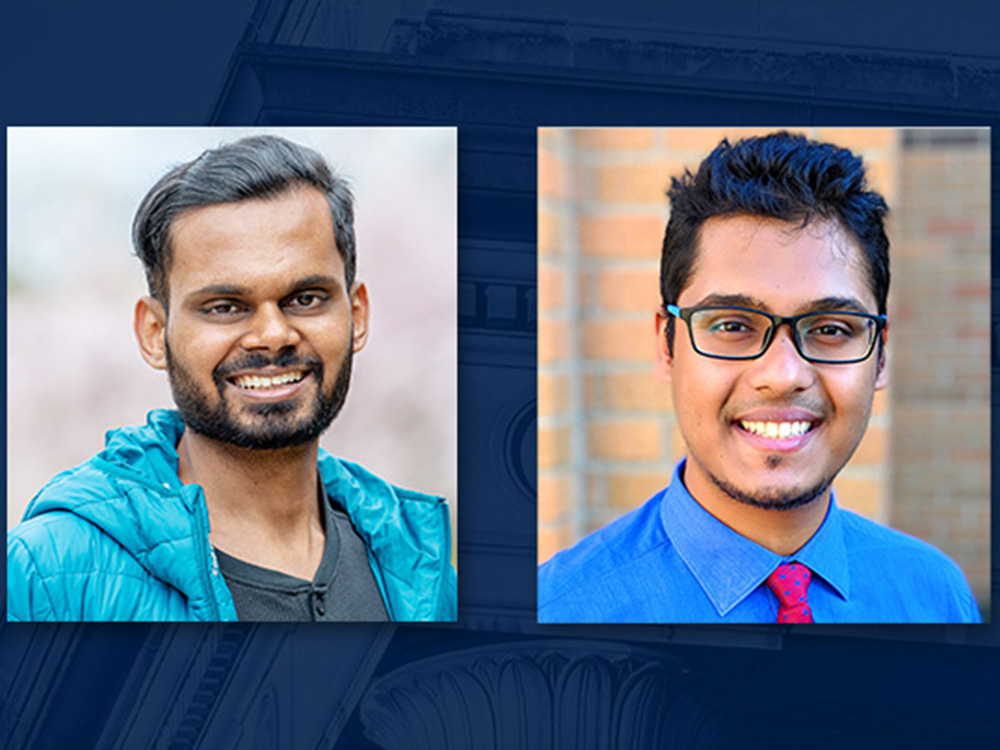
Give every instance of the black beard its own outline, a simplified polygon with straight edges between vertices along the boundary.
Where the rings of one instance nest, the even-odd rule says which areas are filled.
[[[168,375],[174,400],[186,427],[206,437],[243,448],[258,450],[273,450],[301,445],[317,440],[330,425],[343,406],[349,389],[353,352],[349,346],[338,372],[329,396],[322,390],[324,369],[322,361],[311,357],[301,358],[291,350],[284,350],[272,359],[262,354],[249,354],[234,362],[218,366],[212,375],[218,394],[218,403],[214,408],[210,406],[209,399],[188,371],[172,358],[168,343],[166,350]],[[311,413],[297,421],[289,414],[297,406],[292,400],[250,406],[256,425],[244,425],[233,415],[225,398],[226,374],[245,369],[259,369],[270,365],[281,367],[303,366],[319,385]]]
[[[783,494],[776,492],[770,494],[758,493],[753,495],[746,493],[716,477],[711,472],[706,472],[713,483],[733,500],[749,506],[766,510],[786,511],[807,505],[821,496],[832,485],[833,477],[825,478],[808,490],[794,494],[789,492]]]

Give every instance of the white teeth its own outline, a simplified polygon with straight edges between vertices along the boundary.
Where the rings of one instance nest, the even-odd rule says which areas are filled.
[[[266,377],[251,375],[237,377],[233,381],[238,387],[246,389],[261,389],[278,387],[283,385],[297,382],[303,379],[305,374],[302,372],[290,372],[284,374],[272,377]]]
[[[745,430],[751,433],[773,439],[786,439],[790,437],[803,435],[811,429],[811,423],[807,421],[781,422],[741,421],[740,426]]]

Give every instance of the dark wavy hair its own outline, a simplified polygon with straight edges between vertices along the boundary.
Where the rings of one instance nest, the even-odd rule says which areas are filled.
[[[774,218],[804,226],[815,219],[837,222],[858,240],[866,262],[870,288],[876,298],[879,314],[885,313],[890,279],[889,242],[883,224],[889,209],[881,195],[868,189],[862,159],[846,149],[783,131],[763,136],[747,138],[732,144],[725,138],[702,162],[695,174],[688,170],[679,178],[673,178],[667,194],[670,202],[670,217],[667,225],[661,255],[660,288],[663,305],[675,303],[693,273],[701,226],[709,218],[740,214]],[[672,354],[674,319],[670,317],[667,330],[668,342]]]
[[[167,305],[169,291],[167,281],[171,260],[171,227],[174,220],[182,211],[205,206],[254,199],[273,199],[300,185],[313,186],[325,195],[332,215],[336,245],[344,264],[347,288],[351,287],[356,272],[353,197],[347,182],[333,172],[322,156],[313,150],[273,135],[249,137],[206,151],[192,161],[173,168],[152,187],[141,202],[132,224],[132,240],[135,253],[143,264],[150,295]]]

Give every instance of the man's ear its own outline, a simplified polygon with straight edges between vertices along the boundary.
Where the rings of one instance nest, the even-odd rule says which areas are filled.
[[[889,355],[888,340],[888,323],[883,328],[880,341],[877,345],[876,352],[878,359],[875,388],[875,390],[880,390],[884,388],[888,385],[889,372],[888,359]]]
[[[353,335],[353,352],[357,353],[364,347],[368,339],[369,331],[369,301],[366,286],[361,282],[355,282],[351,289],[350,296],[352,311]]]
[[[166,312],[161,302],[151,297],[141,297],[136,304],[134,316],[134,332],[143,358],[151,367],[161,370],[166,369],[167,363],[165,338],[166,334]]]
[[[657,378],[665,382],[670,382],[672,377],[672,356],[668,346],[667,331],[670,315],[660,310],[655,317],[656,353],[656,362],[655,373]]]

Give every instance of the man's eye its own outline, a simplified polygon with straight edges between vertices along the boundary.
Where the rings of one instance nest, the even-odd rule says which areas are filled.
[[[305,310],[314,309],[320,306],[326,301],[326,297],[317,293],[308,292],[297,294],[288,299],[287,306],[301,310]]]
[[[835,325],[824,325],[815,328],[810,332],[814,334],[829,337],[836,337],[846,335],[850,335],[850,331]]]
[[[738,334],[750,332],[754,329],[748,322],[735,319],[724,319],[713,322],[709,329],[710,332],[716,334]]]
[[[202,312],[207,315],[220,317],[234,315],[240,312],[242,308],[234,302],[218,302],[208,304],[202,308]]]
[[[857,335],[855,328],[849,322],[829,321],[824,321],[812,325],[808,330],[808,335],[814,337],[819,337],[827,339],[847,338],[851,338]]]

